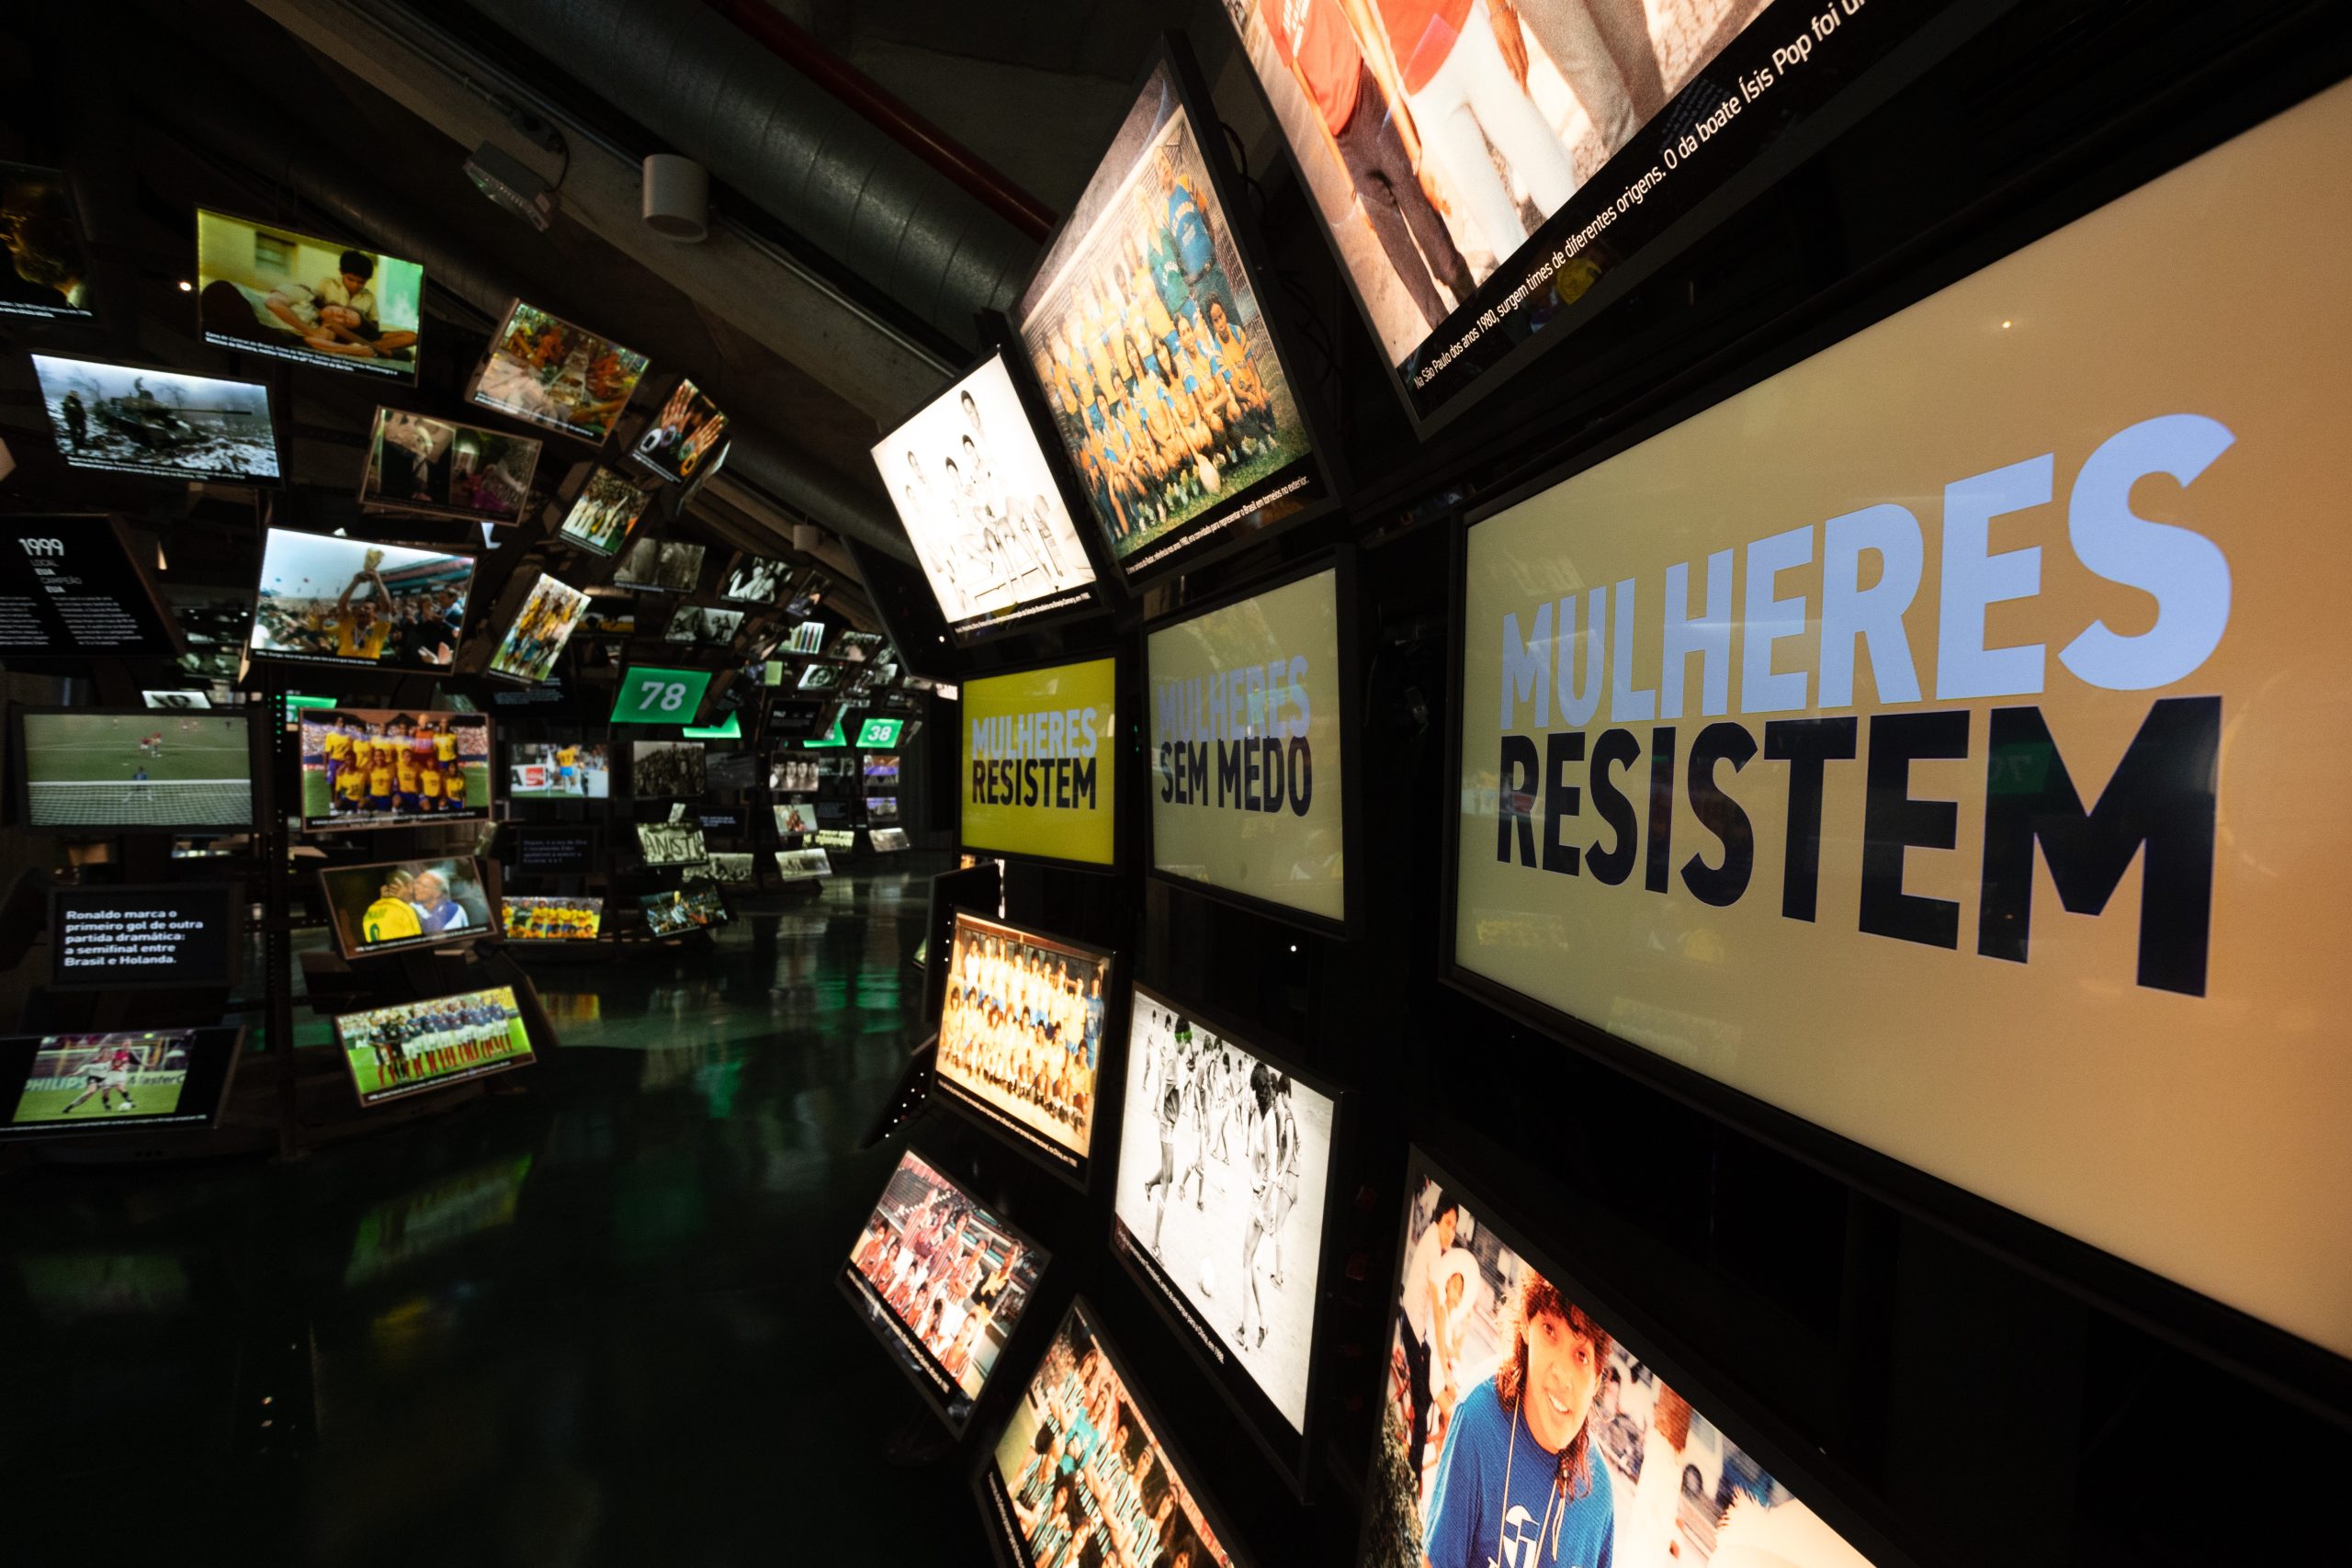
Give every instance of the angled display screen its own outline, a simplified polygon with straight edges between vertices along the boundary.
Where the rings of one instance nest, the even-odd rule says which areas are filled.
[[[51,988],[108,990],[129,987],[230,987],[240,911],[235,908],[235,888],[224,885],[196,885],[140,887],[60,887],[51,891],[50,929]]]
[[[1464,0],[1244,0],[1225,7],[1365,317],[1417,418],[1426,423],[1457,410],[1544,342],[1554,344],[1661,258],[1660,235],[1737,176],[1753,173],[1784,137],[1949,5],[1819,6],[1798,0],[1684,0],[1668,9],[1628,0],[1537,0],[1495,8]]]
[[[698,798],[707,792],[707,749],[701,741],[631,741],[630,746],[630,785],[632,795],[640,799]]]
[[[304,708],[300,715],[302,827],[311,831],[487,819],[492,812],[492,724],[484,715],[454,711],[339,708]]]
[[[633,481],[612,468],[597,466],[571,504],[558,529],[558,539],[607,558],[618,553],[650,502],[650,490]]]
[[[1291,583],[1148,630],[1146,647],[1152,866],[1160,874],[1327,922],[1344,920],[1347,908],[1339,589],[1337,568],[1327,568]]]
[[[2352,768],[2352,731],[2337,723],[2352,648],[2331,586],[2348,570],[2332,412],[2352,404],[2352,309],[2328,260],[2352,241],[2352,191],[2309,177],[2352,140],[2352,87],[2336,86],[1830,348],[1565,479],[1550,479],[1467,528],[1451,953],[1462,982],[1637,1070],[1689,1070],[2332,1349],[2352,1355],[2352,1268],[2339,1196],[2352,1188],[2352,1059],[2317,1021],[2335,1012],[2335,916],[2352,841],[2315,784]]]
[[[249,650],[256,657],[317,663],[416,669],[447,669],[462,639],[463,615],[476,568],[475,557],[274,528],[267,529]]]
[[[360,958],[411,948],[469,940],[493,932],[497,923],[478,861],[468,855],[322,869],[318,876],[338,949],[345,958]]]
[[[362,508],[500,524],[519,522],[543,445],[537,439],[439,419],[410,412],[379,408],[359,499]]]
[[[0,314],[68,320],[90,320],[90,272],[86,249],[68,181],[61,170],[0,161],[0,235],[4,235],[8,265],[0,268]]]
[[[590,744],[574,739],[511,743],[507,749],[509,773],[508,797],[518,800],[582,800],[608,798],[611,793],[609,750],[604,743]]]
[[[58,450],[70,467],[95,471],[177,479],[277,484],[280,472],[267,389],[264,385],[34,353],[31,356]]]
[[[1869,1562],[1768,1469],[1721,1429],[1723,1416],[1695,1387],[1678,1390],[1618,1337],[1608,1314],[1571,1283],[1547,1277],[1505,1237],[1490,1210],[1417,1158],[1404,1220],[1401,1273],[1392,1291],[1384,1361],[1405,1369],[1404,1378],[1385,1377],[1361,1568],[1480,1568],[1498,1560],[1523,1562],[1540,1541],[1559,1546],[1558,1562],[1667,1568],[1709,1560],[1790,1568],[1868,1568]]]
[[[129,536],[114,519],[105,514],[19,514],[0,518],[0,656],[15,660],[79,659],[94,655],[174,657],[181,651],[172,620],[130,547]]]
[[[245,714],[162,714],[142,709],[127,712],[19,710],[23,822],[36,831],[156,829],[244,831],[252,825],[252,767]]]
[[[695,716],[715,672],[708,670],[685,670],[631,665],[621,676],[609,722],[616,724],[691,724]]]
[[[1221,1539],[1198,1494],[1147,1416],[1124,1360],[1115,1357],[1080,1299],[1074,1300],[981,1471],[979,1483],[991,1535],[1016,1568],[1057,1568],[1084,1560],[1085,1545],[1125,1538],[1134,1544],[1130,1561],[1201,1568],[1227,1568],[1239,1562]],[[1109,1551],[1100,1551],[1101,1562],[1114,1562]]]
[[[872,448],[872,454],[949,628],[959,637],[1097,604],[1095,576],[1035,432],[1028,421],[1001,353],[987,359]]]
[[[616,586],[670,592],[690,593],[695,591],[703,568],[707,547],[702,544],[673,539],[641,537],[623,555],[612,579]]]
[[[532,685],[551,679],[557,661],[591,603],[589,594],[543,574],[533,584],[511,624],[507,626],[489,661],[489,672]]]
[[[424,269],[416,263],[200,209],[197,211],[198,296],[202,332],[208,344],[314,367],[388,377],[414,384],[420,343]]]
[[[1109,867],[1115,860],[1117,660],[1105,659],[967,681],[961,691],[963,734],[960,837],[967,849]]]
[[[341,1015],[334,1021],[339,1046],[362,1106],[368,1106],[528,1065],[533,1059],[532,1044],[513,987],[500,987]]]
[[[0,1037],[0,1139],[39,1138],[209,1126],[218,1121],[234,1069],[242,1032],[232,1027],[196,1027],[156,1031]]]
[[[1133,988],[1114,1201],[1114,1249],[1181,1328],[1180,1340],[1207,1339],[1223,1348],[1203,1359],[1295,1477],[1303,1470],[1324,1214],[1333,1145],[1335,1101],[1233,1037],[1214,1032],[1169,998],[1139,985]]]
[[[953,935],[935,1070],[940,1087],[986,1124],[1081,1186],[1089,1173],[1097,1109],[1095,1084],[1102,1052],[1111,964],[1110,954],[957,911]]]
[[[634,825],[641,854],[647,866],[671,866],[698,864],[707,860],[708,855],[705,836],[697,823],[639,823]]]
[[[503,933],[509,941],[528,942],[593,941],[599,936],[604,905],[603,898],[591,897],[527,897],[503,895],[499,901]]]
[[[724,443],[729,418],[691,380],[682,379],[631,449],[634,459],[664,479],[679,483],[692,479],[706,466],[715,469]]]
[[[605,442],[649,365],[648,358],[517,299],[510,308],[482,364],[477,369],[468,389],[469,400],[526,423],[596,445]]]
[[[1291,373],[1277,353],[1261,299],[1211,171],[1199,127],[1219,139],[1216,116],[1195,117],[1167,60],[1154,68],[1074,209],[1055,235],[1013,313],[1023,346],[1101,533],[1127,580],[1174,570],[1213,549],[1295,517],[1329,496]],[[896,495],[899,477],[883,464]]]
[[[970,1421],[973,1405],[1035,1295],[1049,1256],[911,1149],[904,1154],[852,1250],[841,1278],[843,1291],[951,1430],[961,1433]]]

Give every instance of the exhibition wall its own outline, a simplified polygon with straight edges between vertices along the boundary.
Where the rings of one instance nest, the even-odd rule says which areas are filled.
[[[1144,51],[1067,210],[922,398],[876,420],[856,478],[906,549],[755,535],[699,492],[754,411],[588,311],[518,290],[472,329],[416,309],[434,276],[385,253],[201,209],[205,369],[155,367],[63,335],[25,345],[56,448],[13,488],[6,869],[38,873],[0,911],[18,1021],[0,1043],[0,1150],[218,1151],[248,1122],[277,1147],[529,1089],[563,1048],[531,977],[550,964],[695,964],[891,875],[931,898],[920,964],[925,1039],[873,1122],[889,1167],[809,1277],[870,1335],[876,1396],[909,1403],[912,1484],[958,1489],[1002,1563],[1691,1564],[1844,1568],[2286,1557],[2291,1529],[2222,1488],[2148,1488],[2228,1434],[2275,1456],[2295,1514],[2352,1462],[2352,1257],[2339,1224],[2352,1082],[2324,956],[2351,843],[2321,798],[2344,750],[2331,491],[2352,324],[2334,276],[2352,211],[2334,168],[2352,136],[2352,27],[2311,6],[1621,3],[1426,5],[1229,4]],[[281,472],[305,377],[365,389],[335,494]],[[139,500],[199,480],[233,565],[189,572],[191,520]],[[333,1034],[333,1074],[298,1070],[296,1014]]]

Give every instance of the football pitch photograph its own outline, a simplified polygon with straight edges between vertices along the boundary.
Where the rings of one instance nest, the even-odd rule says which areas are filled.
[[[305,822],[323,822],[333,818],[348,818],[348,825],[364,826],[368,819],[389,818],[409,822],[436,815],[432,807],[411,812],[398,810],[382,814],[362,811],[334,812],[325,768],[306,761],[300,770],[302,795],[302,816]],[[445,815],[483,816],[492,801],[492,773],[489,761],[473,758],[461,762],[465,782],[464,807],[446,809]]]
[[[137,714],[28,713],[24,724],[28,826],[35,828],[246,828],[251,818],[250,760],[243,715],[170,716],[144,711]]]
[[[144,1117],[171,1114],[176,1111],[187,1073],[185,1069],[131,1073],[129,1098],[120,1088],[93,1097],[69,1111],[67,1108],[92,1087],[83,1078],[35,1078],[28,1080],[12,1119],[15,1124],[82,1120],[96,1122],[122,1117]]]

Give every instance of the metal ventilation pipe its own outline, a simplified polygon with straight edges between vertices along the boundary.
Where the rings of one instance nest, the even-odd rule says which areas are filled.
[[[672,0],[470,0],[474,7],[563,68],[929,324],[962,344],[975,342],[974,313],[983,308],[1007,309],[1035,257],[1035,246],[1002,219],[706,6]]]

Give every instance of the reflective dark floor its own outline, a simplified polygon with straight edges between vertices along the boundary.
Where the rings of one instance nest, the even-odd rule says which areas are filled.
[[[976,1508],[960,1472],[892,1469],[883,1454],[917,1404],[834,1289],[833,1275],[897,1153],[854,1147],[919,1040],[920,973],[911,966],[933,865],[911,858],[888,874],[837,878],[793,913],[746,918],[704,956],[673,964],[537,971],[564,1047],[474,1105],[283,1165],[253,1161],[136,1169],[37,1166],[0,1182],[0,1563],[202,1562],[435,1564],[967,1563],[986,1559]]]

